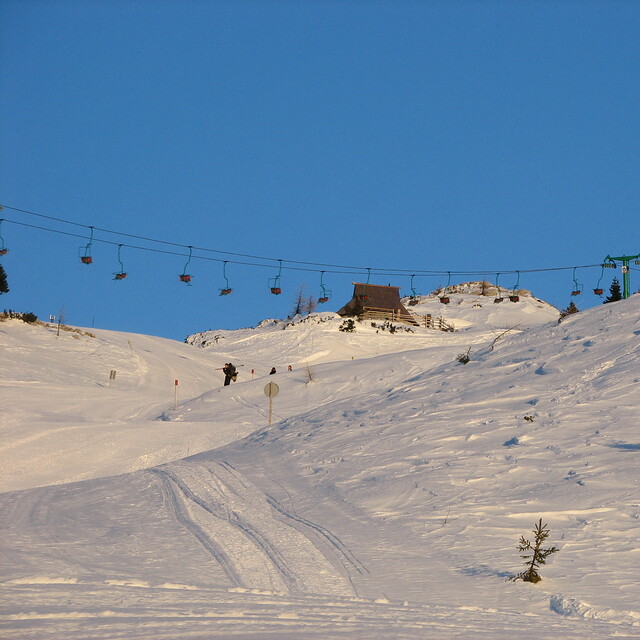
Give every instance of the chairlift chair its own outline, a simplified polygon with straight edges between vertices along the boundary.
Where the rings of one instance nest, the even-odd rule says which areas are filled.
[[[320,285],[322,292],[321,296],[317,300],[318,304],[323,304],[329,301],[331,294],[331,292],[325,288],[323,281],[324,271],[321,271],[321,278]]]
[[[89,242],[79,248],[79,253],[83,252],[80,256],[81,263],[86,264],[92,264],[91,250],[93,237],[94,228],[92,225],[90,228],[90,235]]]
[[[191,282],[192,276],[187,273],[187,268],[191,260],[192,256],[192,251],[193,247],[189,245],[189,256],[187,261],[184,266],[183,273],[179,275],[180,281],[188,284]]]
[[[230,295],[232,293],[233,289],[229,287],[229,282],[226,273],[226,265],[228,261],[224,261],[223,264],[223,276],[225,279],[226,283],[226,287],[219,290],[220,291],[219,295],[222,296]]]
[[[282,267],[282,261],[280,258],[279,263],[279,270],[278,274],[274,277],[269,279],[269,286],[271,294],[275,295],[279,295],[283,292],[280,286],[280,282]]]
[[[600,296],[604,294],[604,290],[605,289],[601,288],[600,283],[604,274],[604,269],[610,266],[609,265],[608,263],[604,263],[600,266],[602,267],[601,272],[600,278],[599,278],[595,288],[593,289],[593,293],[596,295]]]
[[[119,243],[118,248],[118,259],[120,266],[120,271],[115,273],[114,274],[114,280],[122,280],[126,278],[127,274],[124,270],[123,264],[121,258],[121,249],[123,245]]]
[[[576,296],[581,294],[582,292],[582,285],[577,281],[576,276],[576,268],[578,267],[574,267],[573,272],[573,276],[574,288],[571,292],[571,296]]]
[[[448,274],[448,281],[447,285],[444,289],[442,295],[439,299],[439,302],[443,304],[449,304],[450,302],[450,298],[447,294],[447,291],[450,285],[451,277],[451,272],[447,272]]]

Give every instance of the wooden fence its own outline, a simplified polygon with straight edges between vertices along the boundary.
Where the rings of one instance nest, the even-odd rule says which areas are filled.
[[[440,317],[435,318],[430,314],[423,315],[407,313],[403,313],[398,311],[374,307],[364,306],[362,316],[363,319],[374,319],[394,321],[415,326],[421,326],[425,328],[443,331],[452,332],[455,330],[454,325],[446,321]]]

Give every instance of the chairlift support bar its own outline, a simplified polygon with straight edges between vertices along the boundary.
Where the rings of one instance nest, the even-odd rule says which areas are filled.
[[[187,261],[185,264],[183,271],[183,273],[187,273],[187,268],[191,261],[192,257],[192,252],[193,248],[192,246],[188,246],[189,252],[189,256]]]
[[[0,255],[6,255],[4,254],[8,253],[8,249],[5,246],[4,240],[1,234],[1,229],[2,223],[5,219],[0,219]],[[3,208],[0,204],[0,210],[4,209]]]
[[[321,271],[320,285],[322,292],[322,293],[318,300],[319,303],[324,303],[328,301],[330,297],[330,293],[326,288],[324,285],[323,280],[324,275],[325,271]]]
[[[280,281],[282,269],[282,264],[283,260],[279,258],[279,270],[277,275],[269,280],[270,289],[272,294],[277,295],[282,293],[280,285]]]
[[[519,287],[520,275],[520,271],[516,271],[517,275],[517,280],[513,288],[511,297],[510,295],[509,297],[510,301],[515,302],[519,302],[518,287]]]
[[[192,257],[193,246],[188,246],[189,252],[189,256],[187,261],[183,269],[183,273],[179,277],[180,281],[187,283],[190,287],[191,275],[187,273],[187,268],[191,261]]]
[[[126,278],[127,274],[124,270],[124,267],[121,258],[121,249],[123,245],[119,243],[117,255],[120,266],[120,271],[114,274],[114,280],[120,280]]]
[[[450,285],[451,277],[451,273],[452,272],[448,271],[448,281],[446,286],[439,300],[441,303],[445,304],[449,304],[450,300],[450,298],[446,295],[448,289]]]
[[[84,253],[80,257],[82,264],[92,264],[91,249],[93,240],[94,228],[93,226],[90,226],[90,237],[87,245],[84,245],[79,248],[79,254],[84,248]]]
[[[513,289],[514,295],[518,289],[519,285],[520,277],[520,271],[516,271],[517,275],[517,279],[516,283],[513,288]]]
[[[225,280],[226,284],[225,288],[220,289],[220,294],[218,295],[228,295],[232,292],[226,272],[226,266],[228,262],[226,259],[224,262],[223,260],[223,276]]]
[[[572,296],[580,295],[582,291],[582,285],[578,283],[576,276],[576,271],[577,267],[574,267],[573,272],[573,276],[574,288],[571,293]]]
[[[602,279],[604,275],[604,271],[607,266],[610,266],[605,263],[604,262],[601,266],[601,274],[593,291],[595,295],[601,295],[603,294],[603,290],[600,285]]]
[[[501,274],[497,272],[496,277],[496,281],[495,281],[497,292],[496,298],[494,299],[494,303],[500,303],[503,301],[503,297],[501,295],[501,290],[500,286],[498,282]]]
[[[622,266],[621,268],[623,276],[623,290],[622,295],[624,300],[630,297],[630,291],[629,262],[634,259],[638,265],[639,264],[640,254],[632,256],[617,256],[619,257],[606,256],[605,261],[613,262],[618,261],[622,262]]]

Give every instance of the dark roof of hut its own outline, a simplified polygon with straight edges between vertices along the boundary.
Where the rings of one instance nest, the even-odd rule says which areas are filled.
[[[362,283],[354,283],[354,290],[352,299],[337,312],[340,316],[347,316],[355,314],[364,307],[371,308],[404,314],[412,316],[401,303],[399,293],[400,287],[377,285]]]

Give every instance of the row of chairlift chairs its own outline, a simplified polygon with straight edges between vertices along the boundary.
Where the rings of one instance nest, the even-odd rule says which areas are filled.
[[[602,270],[600,277],[596,286],[593,290],[594,295],[603,296],[604,290],[600,285],[605,268],[616,268],[617,264],[612,261],[601,264]],[[576,296],[582,294],[583,286],[576,280],[576,268],[573,269],[573,280],[574,286],[570,296]],[[411,307],[419,304],[420,298],[416,293],[413,287],[413,281],[414,275],[411,278],[411,295],[408,303]],[[520,298],[517,292],[519,284],[520,275],[518,271],[518,280],[508,298],[513,303],[519,302]],[[441,304],[450,304],[450,297],[446,294],[449,287],[451,277],[449,273],[449,281],[443,292],[442,296],[438,299]],[[493,303],[501,303],[506,299],[501,295],[501,289],[498,283],[499,273],[496,279],[496,287],[498,290],[498,294]],[[636,260],[635,263],[640,265],[640,260]]]
[[[444,288],[442,296],[439,297],[439,302],[443,304],[450,304],[450,296],[447,295],[447,291],[450,286],[451,274],[449,274],[449,278],[447,286]],[[508,297],[509,300],[514,303],[519,302],[520,297],[517,293],[519,283],[520,275],[518,272],[518,281],[514,286],[512,292]],[[500,274],[497,274],[496,281],[496,287],[498,291],[498,295],[494,299],[494,303],[501,303],[506,299],[501,296],[501,288],[498,283],[498,281]],[[412,286],[412,294],[408,304],[412,306],[419,303],[419,298],[416,296],[415,291]],[[412,277],[412,284],[413,282],[413,275]]]
[[[90,227],[91,233],[88,244],[79,247],[79,256],[82,263],[89,265],[93,263],[91,252],[93,237],[93,227]],[[274,295],[280,295],[282,291],[280,283],[282,268],[282,259],[280,263],[278,274],[269,280],[270,293]],[[603,295],[604,291],[600,284],[606,268],[616,268],[617,264],[613,261],[609,261],[602,264],[602,272],[593,293],[599,296]],[[124,280],[127,276],[121,258],[121,249],[123,245],[118,244],[118,261],[120,265],[120,271],[113,273],[115,280]],[[189,256],[182,273],[179,277],[180,281],[190,285],[192,276],[187,273],[187,268],[192,258],[192,246],[189,246]],[[328,302],[332,294],[323,284],[324,271],[322,271],[320,285],[322,293],[316,302],[321,303]],[[233,292],[226,274],[226,266],[228,261],[223,261],[223,276],[227,285],[220,289],[220,296],[226,296]],[[411,275],[411,294],[408,303],[411,307],[420,303],[420,297],[412,286],[415,275]],[[582,294],[583,286],[576,280],[576,266],[573,270],[573,280],[574,286],[570,296],[576,296]],[[514,286],[511,294],[507,298],[512,302],[517,302],[521,299],[517,293],[521,273],[517,272],[518,280]],[[448,283],[439,299],[441,304],[450,304],[450,298],[446,293],[450,286],[451,274],[449,274]],[[496,286],[498,290],[498,296],[494,299],[494,303],[502,303],[505,298],[500,295],[501,291],[498,281],[500,274],[496,276]],[[5,255],[9,250],[5,247],[3,238],[0,233],[0,256]],[[636,260],[635,264],[640,264],[640,260]]]
[[[82,245],[79,249],[79,256],[82,264],[89,265],[93,263],[93,259],[91,255],[91,251],[93,236],[93,227],[91,227],[91,235],[87,245]],[[280,284],[282,265],[281,259],[278,274],[273,278],[269,279],[269,285],[270,293],[274,295],[280,295],[282,291]],[[190,261],[191,263],[193,246],[189,246],[189,256],[184,268],[183,273],[179,275],[179,280],[191,286],[192,275],[186,272]],[[322,270],[320,286],[322,292],[316,301],[320,304],[330,301],[331,293],[324,285],[323,278],[325,273]],[[226,286],[220,289],[220,296],[230,295],[234,290],[229,286],[229,281],[226,272],[226,266],[229,261],[223,261],[223,276],[225,280]],[[118,248],[118,261],[120,265],[120,271],[114,273],[114,280],[121,280],[127,277],[121,258],[121,249],[123,245],[119,243]],[[0,255],[6,254],[9,250],[4,248],[4,242],[1,243]]]

